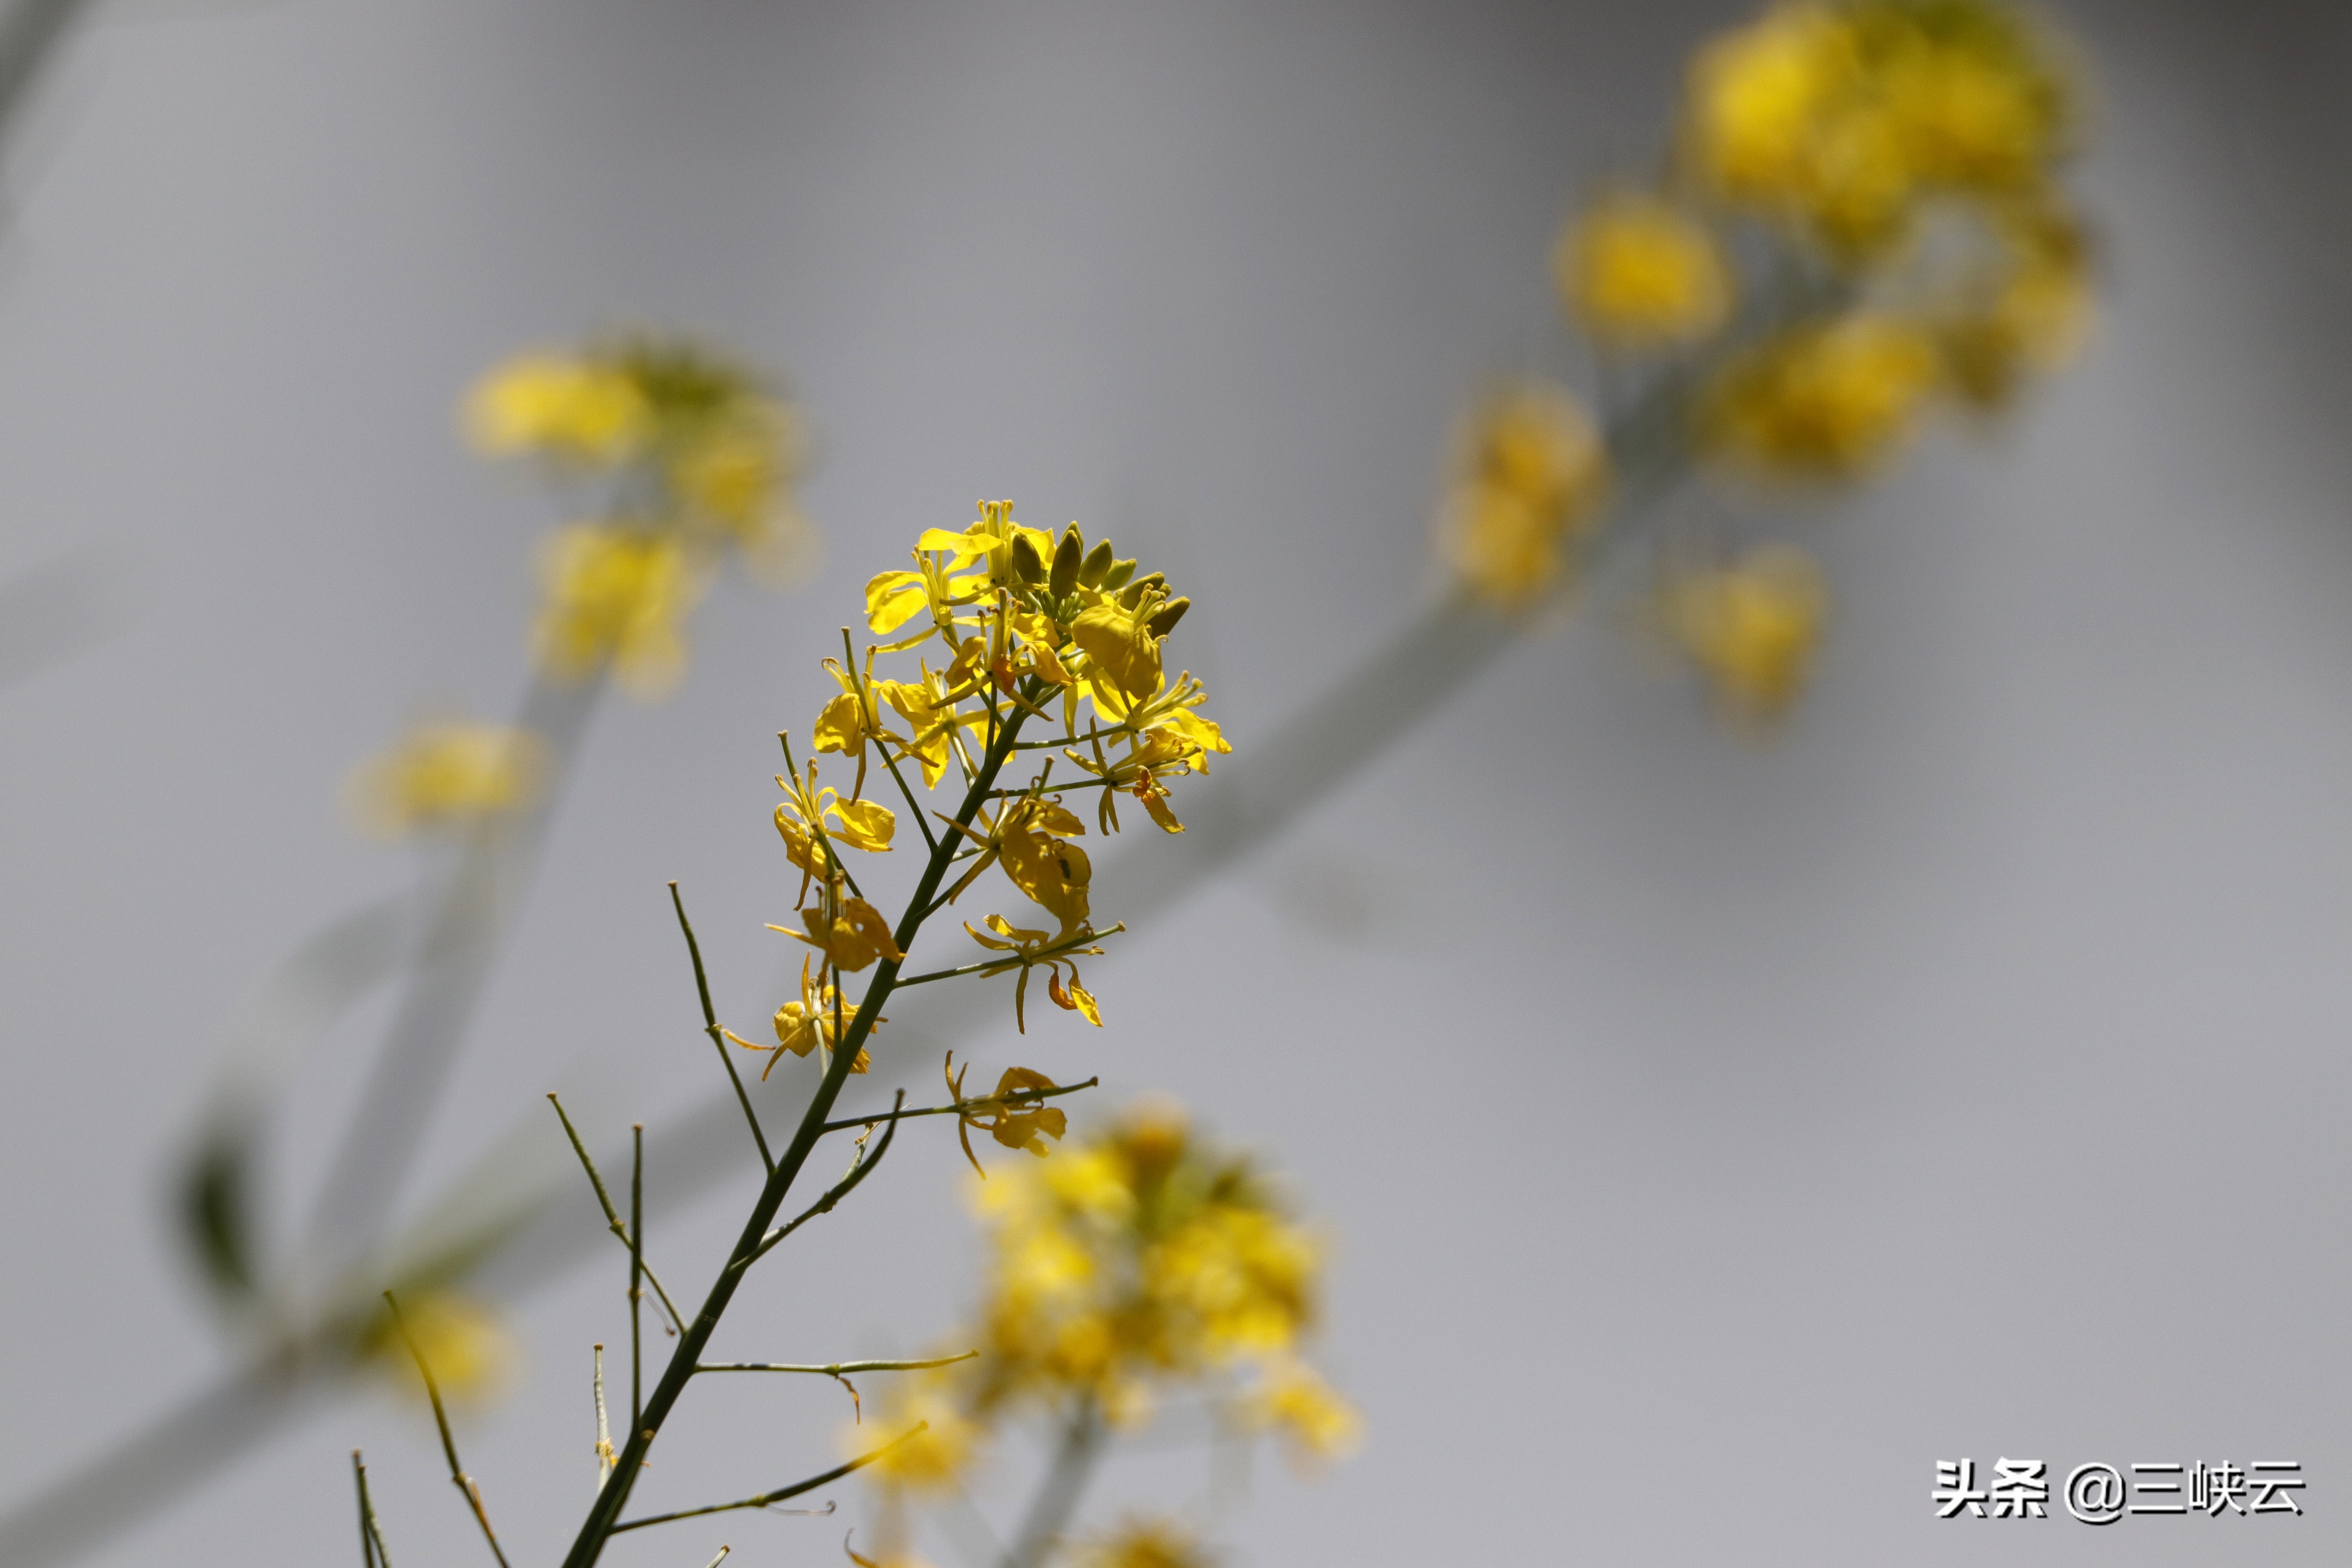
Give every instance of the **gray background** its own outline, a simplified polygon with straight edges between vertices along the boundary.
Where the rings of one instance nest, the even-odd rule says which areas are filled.
[[[1737,742],[1598,610],[1519,650],[1376,767],[1337,779],[1296,834],[1089,970],[1111,1026],[1048,1017],[1017,1047],[990,992],[981,1058],[1180,1094],[1276,1161],[1337,1238],[1327,1360],[1372,1425],[1363,1455],[1312,1486],[1264,1464],[1235,1562],[2313,1563],[2351,1548],[2344,943],[2352,933],[2352,529],[2343,512],[2347,24],[2341,8],[2100,3],[2063,8],[2096,73],[2098,142],[2078,181],[2111,249],[2108,310],[2087,360],[2003,430],[1938,435],[1895,480],[1799,525],[1835,574],[1840,610],[1811,700],[1776,744]],[[595,1052],[624,1064],[625,1108],[658,1122],[712,1087],[661,882],[683,878],[736,1026],[773,1007],[788,880],[767,816],[775,728],[806,725],[831,685],[814,668],[866,574],[986,493],[1151,552],[1197,599],[1188,652],[1244,750],[1432,592],[1423,528],[1451,414],[1491,371],[1559,358],[1541,261],[1553,225],[1589,184],[1655,145],[1685,52],[1739,7],[1450,5],[835,5],[116,0],[70,43],[9,159],[0,274],[0,574],[93,549],[126,607],[106,641],[2,691],[0,1496],[20,1496],[209,1375],[217,1342],[164,1236],[158,1181],[205,1083],[213,1031],[299,934],[404,870],[337,816],[344,773],[424,703],[503,710],[520,686],[539,496],[461,452],[449,408],[478,367],[516,346],[638,319],[710,331],[790,372],[823,433],[808,497],[834,563],[799,597],[718,593],[680,697],[604,712],[427,1167],[451,1170]],[[477,1549],[415,1415],[372,1395],[310,1419],[94,1561],[232,1565],[349,1561],[347,1450],[366,1444],[399,1562],[466,1562]],[[728,1331],[733,1354],[821,1359],[929,1343],[969,1300],[973,1257],[950,1138],[927,1135],[754,1292]],[[618,1258],[526,1297],[530,1375],[462,1436],[519,1560],[549,1561],[590,1494],[584,1342],[620,1334]],[[1932,1464],[1952,1456],[2304,1462],[2308,1518],[1935,1522]],[[824,1385],[696,1392],[643,1495],[674,1505],[798,1477],[832,1455],[842,1401]],[[614,1563],[834,1562],[860,1498],[843,1513],[626,1537]],[[378,1017],[330,1038],[303,1078],[281,1173],[313,1180]],[[671,1279],[707,1274],[749,1192],[740,1181],[653,1236]],[[1116,1465],[1090,1515],[1198,1487],[1194,1458]],[[1100,915],[1151,865],[1139,853],[1097,884]],[[1007,1518],[1017,1449],[986,1504]]]

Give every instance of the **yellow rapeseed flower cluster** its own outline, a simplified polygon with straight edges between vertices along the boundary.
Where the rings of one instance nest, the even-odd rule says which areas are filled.
[[[543,549],[535,642],[542,668],[557,679],[580,679],[609,668],[625,689],[640,697],[657,697],[674,687],[687,665],[685,624],[720,556],[731,547],[755,579],[782,584],[804,570],[815,549],[814,534],[793,501],[792,488],[803,463],[805,442],[798,414],[746,369],[710,351],[676,339],[623,338],[571,353],[526,353],[497,368],[471,393],[464,423],[478,449],[491,457],[537,458],[560,480],[604,486],[598,515],[560,528]]]
[[[2058,178],[2079,132],[2078,92],[2043,32],[1998,0],[1789,0],[1706,44],[1691,65],[1674,153],[1654,181],[1608,185],[1560,233],[1551,262],[1565,312],[1594,347],[1616,404],[1603,436],[1565,390],[1536,384],[1487,399],[1460,441],[1439,529],[1441,548],[1465,588],[1496,609],[1522,611],[1574,579],[1578,555],[1593,545],[1615,468],[1619,492],[1646,493],[1696,458],[1738,478],[1817,486],[1853,481],[1884,468],[1937,407],[2003,408],[2031,375],[2058,369],[2083,341],[2093,301],[2092,248]],[[1826,601],[1817,572],[1778,546],[1749,563],[1668,582],[1669,625],[1732,710],[1754,719],[1783,711],[1800,690]]]
[[[362,765],[353,775],[346,795],[352,815],[366,831],[391,838],[414,832],[460,829],[534,805],[543,787],[546,766],[545,744],[530,731],[489,723],[444,721],[415,724],[397,742]]]
[[[1322,1249],[1246,1159],[1202,1144],[1177,1110],[1152,1106],[1130,1112],[1103,1134],[1047,1162],[1003,1170],[977,1186],[977,1201],[991,1240],[988,1288],[975,1334],[982,1355],[895,1391],[880,1419],[885,1433],[929,1420],[930,1428],[876,1465],[886,1485],[911,1489],[949,1487],[979,1455],[986,1434],[1008,1418],[1038,1412],[1134,1428],[1166,1394],[1188,1389],[1207,1396],[1229,1426],[1279,1434],[1302,1464],[1347,1453],[1361,1433],[1357,1414],[1301,1357],[1317,1321]]]
[[[927,914],[956,902],[992,868],[1046,918],[1034,926],[992,912],[964,927],[982,951],[961,973],[1015,974],[1015,1016],[1024,1029],[1027,981],[1043,968],[1051,1002],[1099,1026],[1100,1007],[1081,981],[1076,959],[1100,952],[1089,899],[1092,873],[1078,803],[1103,833],[1118,830],[1118,799],[1130,796],[1164,832],[1181,832],[1169,785],[1232,748],[1199,710],[1206,691],[1188,672],[1168,673],[1163,648],[1191,604],[1102,539],[1089,546],[1075,522],[1059,538],[1013,522],[1011,501],[985,502],[965,531],[925,531],[908,568],[878,574],[866,586],[867,627],[884,641],[824,663],[839,689],[814,725],[814,751],[855,763],[848,794],[819,784],[817,755],[777,779],[786,795],[773,816],[791,864],[800,871],[797,924],[772,927],[810,948],[800,994],[776,1013],[774,1054],[831,1050],[856,1016],[836,989],[836,976],[901,961],[913,927],[897,932],[860,889],[850,857],[886,854],[903,842],[897,813],[873,792],[891,785],[916,812],[915,777],[927,791],[951,775],[982,792],[964,816],[940,814],[955,878]],[[1025,784],[995,786],[999,770],[1023,752],[1054,752]],[[876,673],[877,657],[912,653],[931,647],[897,679]],[[1012,740],[1032,720],[1048,728],[1045,739]],[[927,847],[934,836],[917,816]]]

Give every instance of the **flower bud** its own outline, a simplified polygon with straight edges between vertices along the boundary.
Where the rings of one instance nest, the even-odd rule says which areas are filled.
[[[1124,587],[1133,574],[1138,562],[1133,559],[1114,560],[1098,586],[1105,592],[1115,593]]]
[[[1014,577],[1023,584],[1035,584],[1046,577],[1046,570],[1033,542],[1024,534],[1016,534],[1011,549],[1011,561]]]
[[[1081,584],[1089,588],[1098,587],[1104,581],[1113,562],[1113,549],[1107,538],[1098,541],[1085,556],[1079,568],[1078,580]]]
[[[1179,597],[1167,602],[1150,616],[1146,623],[1147,629],[1155,637],[1164,637],[1171,632],[1190,608],[1189,597]]]
[[[1129,584],[1118,596],[1118,603],[1123,607],[1132,611],[1139,605],[1147,593],[1156,588],[1163,587],[1165,584],[1164,574],[1153,573]]]
[[[1049,582],[1049,591],[1056,601],[1067,597],[1076,588],[1084,549],[1083,541],[1076,525],[1073,523],[1066,531],[1055,550]]]

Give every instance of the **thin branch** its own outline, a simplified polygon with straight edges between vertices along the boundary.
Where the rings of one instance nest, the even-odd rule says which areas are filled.
[[[719,1551],[706,1566],[706,1568],[717,1568],[731,1552],[731,1545],[722,1544]]]
[[[354,1448],[352,1458],[364,1568],[391,1568],[389,1556],[383,1545],[379,1526],[372,1504],[362,1452]]]
[[[1015,950],[970,964],[902,979],[895,982],[898,988],[992,971],[1004,971],[1024,965],[1034,966],[1068,954],[1087,954],[1087,944],[1124,931],[1124,922],[1103,931],[1087,931],[1028,952]]]
[[[749,1261],[756,1261],[808,1220],[831,1211],[842,1198],[845,1197],[879,1164],[891,1144],[900,1115],[898,1106],[903,1102],[904,1090],[898,1091],[893,1110],[886,1118],[867,1118],[867,1124],[883,1120],[888,1121],[882,1138],[870,1155],[858,1158],[848,1173],[813,1205],[792,1221],[769,1232],[751,1253]]]
[[[621,1219],[612,1199],[583,1141],[553,1091],[547,1096],[555,1108],[604,1212],[611,1232],[625,1247],[632,1245],[629,1228]],[[667,1332],[682,1332],[685,1321],[649,1263],[643,1263],[643,1270],[672,1322]]]
[[[632,1431],[642,1425],[642,1349],[640,1325],[640,1308],[643,1293],[641,1280],[643,1270],[643,1125],[639,1123],[633,1126],[633,1158],[629,1300],[632,1363]]]
[[[983,1106],[1003,1105],[1008,1108],[1040,1101],[1097,1087],[1100,1081],[1097,1076],[1079,1082],[1046,1089],[1025,1089],[1011,1090],[1000,1098],[992,1096],[954,1104],[891,1112],[899,1121],[929,1116],[957,1114]],[[825,1133],[863,1126],[870,1127],[884,1118],[877,1116],[850,1118],[826,1122],[820,1131]]]
[[[683,907],[677,883],[673,879],[669,885],[677,916],[689,950],[707,1032],[719,1052],[758,1148],[764,1168],[772,1173],[775,1163],[744,1085],[727,1046],[714,1009],[698,944]]]
[[[919,827],[924,836],[928,847],[935,855],[939,847],[937,839],[929,829],[921,806],[913,795],[899,771],[898,761],[892,757],[887,746],[877,742],[887,767],[897,783]]]
[[[593,1346],[593,1392],[597,1439],[595,1450],[598,1465],[598,1486],[600,1490],[609,1479],[615,1463],[615,1455],[610,1441],[608,1418],[604,1393],[602,1343]]]
[[[466,1498],[486,1541],[501,1568],[510,1568],[485,1510],[478,1485],[463,1468],[456,1447],[441,1394],[426,1360],[409,1330],[392,1290],[382,1292],[391,1312],[394,1324],[415,1361],[426,1389],[453,1482]]]
[[[936,1369],[976,1358],[982,1353],[976,1349],[955,1355],[936,1359],[904,1361],[869,1361],[832,1363],[824,1365],[761,1363],[698,1363],[697,1373],[735,1372],[803,1373],[839,1377],[847,1373]]]
[[[615,1534],[652,1525],[735,1510],[764,1508],[826,1485],[872,1463],[928,1429],[928,1422],[919,1422],[914,1427],[885,1446],[817,1476],[773,1491],[735,1501],[640,1518],[614,1524],[607,1533]]]

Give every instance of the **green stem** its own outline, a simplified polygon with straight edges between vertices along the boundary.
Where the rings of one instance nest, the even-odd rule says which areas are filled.
[[[959,1104],[880,1113],[871,1117],[851,1117],[827,1122],[823,1130],[826,1133],[860,1127],[869,1127],[886,1119],[905,1120],[919,1117],[965,1113],[1001,1104],[1007,1109],[1025,1105],[1099,1086],[1098,1076],[1083,1081],[1045,1089],[1013,1089],[1002,1096],[964,1101]]]
[[[845,1374],[895,1371],[929,1370],[954,1364],[978,1357],[981,1352],[976,1349],[957,1355],[933,1359],[905,1361],[868,1361],[823,1364],[772,1363],[702,1363],[695,1369],[699,1373],[735,1372],[801,1373],[839,1377]]]
[[[695,934],[684,910],[677,882],[673,879],[668,885],[681,928],[688,942],[707,1034],[719,1054],[765,1167],[772,1172],[775,1166],[762,1131],[715,1014],[702,959]]]
[[[653,1525],[735,1510],[765,1508],[836,1480],[877,1459],[895,1447],[928,1429],[928,1422],[920,1423],[890,1443],[817,1476],[770,1492],[740,1500],[639,1518],[614,1525],[612,1534]]]
[[[564,1560],[563,1568],[592,1568],[614,1530],[651,1444],[695,1373],[704,1351],[751,1264],[757,1260],[778,1211],[820,1137],[877,1016],[896,983],[899,962],[885,958],[879,964],[790,1142],[771,1170],[726,1265],[720,1269],[700,1310],[682,1333],[672,1356],[623,1448],[614,1478],[600,1492]],[[959,827],[970,827],[1017,738],[1021,716],[1016,712],[994,735],[955,818]],[[893,938],[900,952],[909,949],[948,868],[952,835],[931,854]]]

